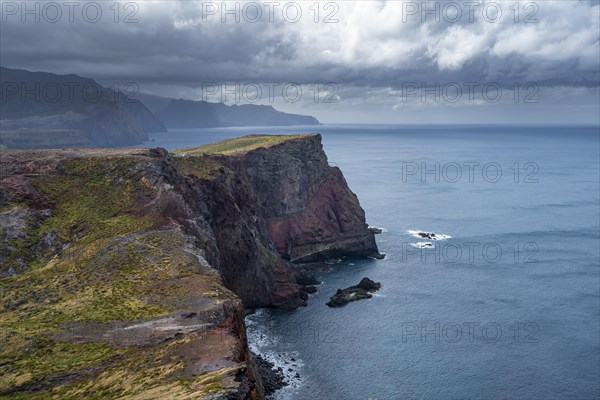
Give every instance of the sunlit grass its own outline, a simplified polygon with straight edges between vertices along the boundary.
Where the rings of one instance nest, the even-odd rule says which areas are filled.
[[[298,134],[300,135],[251,135],[227,140],[198,147],[174,150],[174,154],[230,154],[238,152],[244,152],[256,149],[262,147],[268,147],[290,140],[296,139],[307,135]]]

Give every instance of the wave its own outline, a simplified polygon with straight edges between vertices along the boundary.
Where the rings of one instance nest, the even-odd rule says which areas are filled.
[[[437,233],[418,230],[408,230],[407,232],[411,235],[417,238],[432,240],[436,241],[445,240],[452,238],[452,236],[444,234]]]
[[[274,350],[275,344],[281,341],[278,334],[272,330],[265,327],[265,323],[264,319],[269,317],[267,309],[259,309],[253,314],[246,316],[247,337],[249,349],[254,353],[259,355],[268,362],[272,363],[275,370],[279,369],[283,375],[286,386],[276,391],[268,398],[273,399],[292,399],[295,392],[303,382],[303,378],[299,378],[296,374],[303,370],[304,364],[297,351],[278,351]]]
[[[419,242],[415,243],[410,243],[411,246],[421,249],[426,248],[435,248],[435,246],[430,242]]]

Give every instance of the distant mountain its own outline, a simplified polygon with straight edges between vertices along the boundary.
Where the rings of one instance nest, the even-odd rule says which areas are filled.
[[[35,72],[0,67],[1,100],[0,123],[0,144],[10,147],[40,148],[89,146],[104,147],[114,147],[138,144],[148,139],[147,132],[165,131],[166,127],[142,102],[102,86],[93,80],[75,75],[59,75],[43,72]]]
[[[247,104],[243,105],[236,105],[228,106],[221,103],[217,103],[217,112],[220,118],[222,126],[278,126],[301,125],[319,125],[319,121],[315,117],[302,115],[285,113],[275,110],[272,106]]]
[[[162,120],[168,128],[195,128],[218,127],[251,126],[279,126],[302,125],[319,125],[319,121],[315,117],[294,114],[290,114],[278,111],[271,106],[250,104],[229,106],[223,103],[164,98],[164,97],[142,94],[138,94],[134,97],[140,100]]]
[[[149,132],[163,132],[170,128],[199,128],[208,127],[317,125],[319,121],[315,117],[280,112],[269,106],[248,104],[231,106],[221,103],[175,99],[143,94],[129,96],[101,85],[92,79],[73,75],[61,75],[0,67],[1,102],[0,106],[0,145],[17,148],[107,147],[116,147],[140,144],[147,140]]]
[[[157,114],[168,128],[193,128],[216,127],[222,126],[220,123],[220,119],[215,107],[211,103],[198,101],[178,100],[171,100],[165,109],[157,112]]]

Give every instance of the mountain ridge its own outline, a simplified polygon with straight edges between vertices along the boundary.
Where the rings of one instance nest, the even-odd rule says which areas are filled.
[[[166,127],[141,102],[122,93],[102,86],[92,79],[73,74],[61,75],[45,72],[32,72],[25,70],[0,67],[0,82],[2,89],[2,111],[0,117],[1,144],[10,147],[40,148],[63,147],[73,147],[83,142],[90,146],[101,147],[114,147],[138,144],[148,139],[147,133],[165,131]],[[63,134],[65,131],[77,136],[77,140]],[[53,131],[54,135],[44,135]]]
[[[319,121],[311,116],[287,113],[276,110],[272,105],[250,104],[234,104],[230,105],[220,102],[212,102],[197,100],[191,100],[167,98],[139,93],[135,97],[146,103],[153,105],[148,107],[164,121],[167,127],[176,129],[189,128],[230,127],[261,126],[320,125]]]
[[[0,67],[0,84],[2,88],[0,123],[0,145],[11,148],[113,147],[138,145],[149,139],[148,133],[165,132],[169,128],[198,128],[244,126],[268,126],[319,125],[315,117],[284,113],[276,110],[271,106],[248,104],[229,106],[223,103],[212,103],[200,101],[180,100],[144,94],[126,94],[121,90],[104,87],[93,79],[73,74],[61,75],[48,72]],[[147,100],[153,110],[144,105]]]

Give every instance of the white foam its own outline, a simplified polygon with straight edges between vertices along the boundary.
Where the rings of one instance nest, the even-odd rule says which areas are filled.
[[[267,311],[264,309],[259,309],[254,314],[247,316],[246,322],[248,337],[248,344],[251,351],[273,364],[274,369],[281,368],[285,383],[288,385],[278,390],[270,396],[270,399],[286,400],[295,398],[295,393],[302,383],[304,379],[294,377],[298,372],[302,377],[304,363],[299,357],[297,351],[285,351],[278,352],[274,350],[274,344],[281,340],[276,333],[271,330],[266,331],[260,328],[264,322],[260,321]],[[292,357],[296,361],[291,361]],[[289,367],[293,371],[288,371]]]
[[[422,249],[425,248],[435,248],[435,246],[430,242],[419,242],[415,243],[410,243],[411,246]]]
[[[382,259],[377,258],[369,256],[366,256],[371,259],[375,259],[380,261],[387,260],[388,255],[386,254],[388,253],[380,253],[380,254],[385,257]]]
[[[414,237],[419,238],[425,238],[419,234],[426,234],[430,236],[427,239],[436,241],[445,240],[452,238],[452,236],[444,234],[437,233],[418,230],[408,230],[407,233],[408,233]]]
[[[387,228],[374,226],[370,226],[370,228],[373,228],[381,230],[382,233],[388,232]]]

